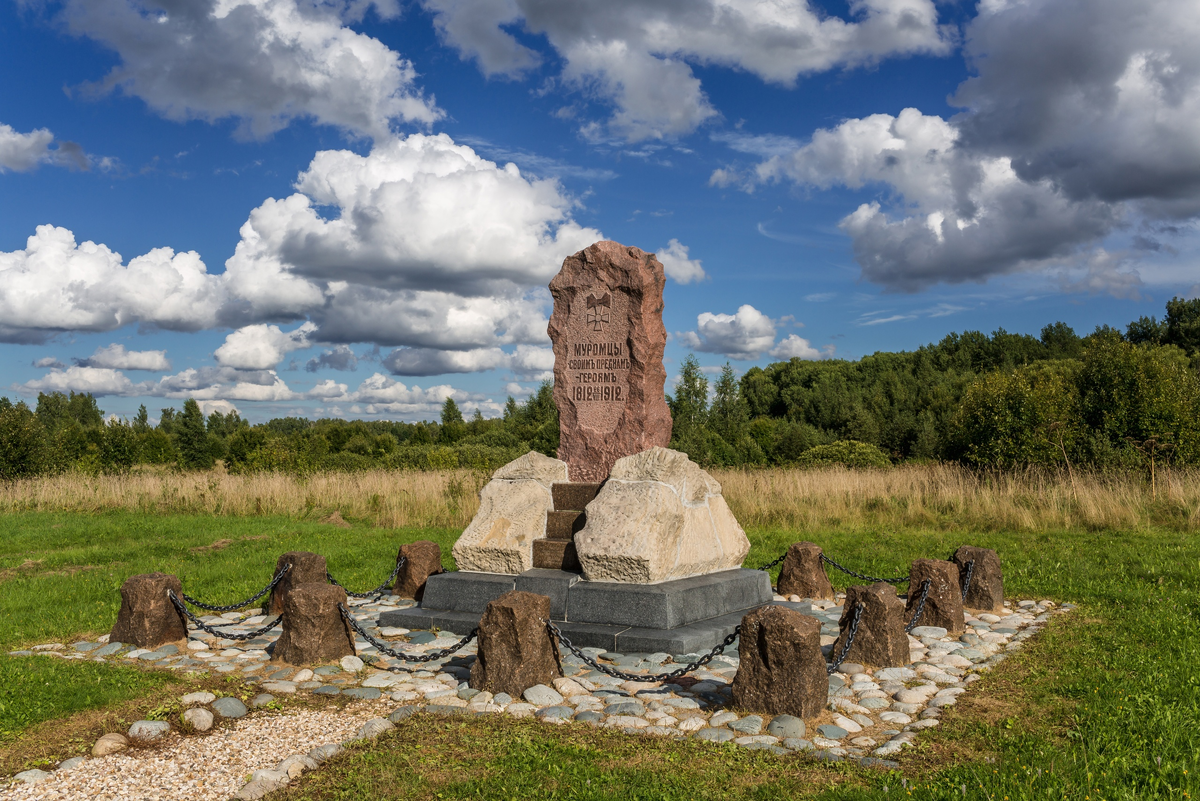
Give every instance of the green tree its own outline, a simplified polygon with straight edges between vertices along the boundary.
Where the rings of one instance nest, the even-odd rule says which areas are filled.
[[[186,469],[200,470],[212,468],[214,460],[209,445],[204,416],[195,400],[190,398],[185,402],[183,410],[174,424],[174,434],[179,454],[180,466]]]
[[[695,449],[703,441],[702,433],[708,423],[708,384],[694,355],[689,354],[683,362],[674,395],[667,398],[673,421],[672,439],[673,447],[691,454],[689,447]]]
[[[150,430],[147,408],[144,404],[141,404],[133,422],[133,429],[140,434]]]
[[[750,417],[748,405],[741,394],[741,387],[730,364],[726,363],[719,377],[715,383],[713,399],[709,414],[710,428],[727,443],[736,448],[745,436]]]
[[[139,441],[132,425],[113,416],[104,428],[102,441],[99,450],[100,465],[105,472],[121,474],[129,472],[138,461],[139,453]]]
[[[1158,345],[1162,343],[1167,328],[1152,316],[1143,316],[1127,325],[1125,337],[1128,341],[1134,344],[1149,344]]]
[[[174,433],[176,421],[178,414],[176,410],[172,407],[162,408],[160,414],[160,421],[157,428],[164,433],[170,435]]]
[[[1165,331],[1162,340],[1164,344],[1172,344],[1191,354],[1200,350],[1200,298],[1188,300],[1176,297],[1166,303]]]
[[[1040,341],[1045,348],[1047,357],[1053,359],[1069,359],[1078,358],[1082,353],[1082,340],[1070,326],[1060,321],[1044,326],[1040,331]]]
[[[461,439],[466,433],[466,425],[462,414],[458,406],[452,397],[447,397],[443,405],[440,418],[442,442],[453,443]]]
[[[21,401],[14,405],[10,403],[0,411],[0,479],[7,480],[36,476],[47,471],[50,466],[48,461],[49,445],[47,432],[40,418]]]

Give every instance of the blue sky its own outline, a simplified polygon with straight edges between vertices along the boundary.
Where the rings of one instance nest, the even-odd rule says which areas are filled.
[[[739,371],[785,358],[856,358],[875,351],[910,349],[966,329],[1036,332],[1059,319],[1083,332],[1160,312],[1167,298],[1200,293],[1200,52],[1200,15],[1184,0],[985,0],[978,5],[910,0],[839,2],[681,0],[329,0],[0,0],[0,393],[33,400],[39,391],[92,391],[110,413],[179,406],[187,396],[257,421],[285,415],[433,419],[446,396],[489,416],[549,375],[547,284],[564,257],[603,236],[658,253],[667,269],[668,374],[690,351],[713,370],[728,361]]]

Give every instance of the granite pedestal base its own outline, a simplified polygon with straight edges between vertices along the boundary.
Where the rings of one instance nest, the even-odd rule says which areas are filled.
[[[771,602],[773,596],[767,572],[741,569],[648,585],[585,581],[580,574],[561,570],[533,569],[517,575],[465,572],[446,573],[429,577],[420,607],[381,613],[378,624],[413,629],[439,628],[464,634],[477,624],[488,602],[511,590],[523,590],[551,597],[551,617],[562,631],[577,647],[596,647],[623,653],[665,652],[674,654],[707,651],[731,633],[748,611]]]

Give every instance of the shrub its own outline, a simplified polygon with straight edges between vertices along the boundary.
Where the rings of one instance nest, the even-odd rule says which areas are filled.
[[[887,455],[876,446],[856,440],[841,440],[825,445],[820,445],[810,448],[800,456],[796,463],[803,466],[822,466],[839,464],[849,468],[890,467],[891,462]]]

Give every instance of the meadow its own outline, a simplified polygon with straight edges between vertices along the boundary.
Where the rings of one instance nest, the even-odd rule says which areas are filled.
[[[1013,598],[1046,598],[1079,604],[983,679],[889,772],[691,743],[635,738],[581,726],[551,727],[525,721],[418,718],[376,741],[356,748],[276,796],[284,799],[581,798],[804,798],[1184,799],[1196,791],[1200,757],[1200,648],[1197,619],[1200,578],[1200,473],[1180,471],[1157,475],[1153,489],[1141,476],[1036,472],[985,474],[932,464],[875,471],[825,470],[714,471],[753,545],[747,566],[766,563],[799,538],[819,542],[832,557],[869,573],[892,575],[916,557],[944,557],[962,543],[996,548],[1004,561],[1007,593]],[[374,586],[388,573],[398,544],[421,538],[440,542],[450,568],[449,546],[475,510],[477,490],[488,477],[471,471],[334,474],[301,479],[272,475],[176,474],[150,471],[125,477],[58,476],[0,485],[0,647],[5,649],[105,632],[116,616],[119,584],[129,575],[156,570],[177,573],[190,593],[217,601],[246,597],[267,582],[278,554],[297,549],[321,552],[340,581],[356,589]],[[189,680],[153,671],[121,670],[36,656],[0,659],[0,771],[8,773],[77,754],[110,722],[152,713],[192,685]]]

